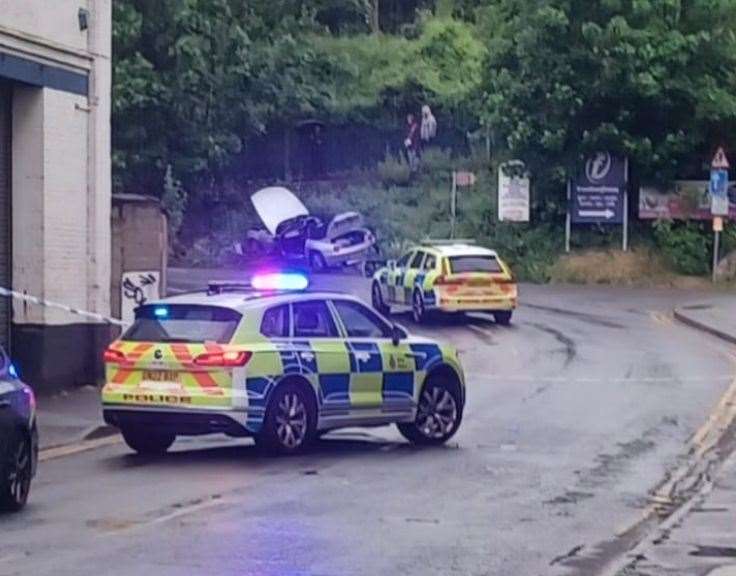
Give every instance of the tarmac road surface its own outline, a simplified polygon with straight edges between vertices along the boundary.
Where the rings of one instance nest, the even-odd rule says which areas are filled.
[[[505,328],[482,316],[448,319],[416,328],[405,315],[396,318],[409,329],[453,343],[460,349],[468,380],[468,400],[463,425],[452,443],[439,449],[413,449],[391,428],[341,431],[327,435],[308,455],[283,459],[260,456],[249,441],[216,437],[177,441],[171,453],[160,459],[137,458],[122,443],[42,463],[25,513],[0,517],[0,575],[71,575],[192,574],[256,576],[471,575],[532,575],[565,572],[567,560],[595,554],[597,544],[609,542],[641,518],[652,490],[680,463],[691,439],[734,380],[736,361],[724,344],[678,324],[670,317],[673,306],[694,296],[679,292],[591,288],[524,287],[512,327]],[[338,287],[368,296],[368,282],[357,276],[324,275],[315,280],[320,287]],[[170,286],[184,291],[207,280],[207,272],[171,271]]]

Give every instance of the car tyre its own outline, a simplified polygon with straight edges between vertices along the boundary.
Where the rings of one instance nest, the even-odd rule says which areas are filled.
[[[416,289],[413,294],[412,299],[412,313],[415,323],[420,324],[424,323],[427,318],[427,313],[424,302],[424,299],[420,291]]]
[[[150,456],[159,456],[165,454],[172,445],[176,438],[175,434],[146,428],[138,428],[134,429],[124,428],[121,430],[124,441],[127,445],[138,454]]]
[[[312,250],[309,254],[309,263],[312,270],[317,272],[325,270],[327,266],[324,256],[320,253]]]
[[[506,326],[510,325],[513,313],[512,311],[498,311],[493,313],[494,318],[496,323],[501,325]]]
[[[445,377],[430,377],[420,396],[415,421],[410,423],[401,423],[397,424],[400,433],[413,444],[426,446],[441,445],[447,442],[457,431],[462,420],[463,407],[461,393],[457,384]]]
[[[26,504],[29,495],[33,472],[33,449],[31,439],[27,433],[18,430],[9,443],[7,453],[4,458],[4,465],[0,471],[0,510],[12,512],[20,511]]]
[[[303,452],[312,443],[316,436],[316,408],[312,397],[304,385],[293,383],[286,383],[277,387],[272,394],[267,408],[262,430],[255,438],[256,444],[267,452],[282,455],[291,455]]]
[[[374,282],[371,291],[373,308],[383,315],[386,316],[390,315],[391,310],[389,306],[384,301],[379,282]]]

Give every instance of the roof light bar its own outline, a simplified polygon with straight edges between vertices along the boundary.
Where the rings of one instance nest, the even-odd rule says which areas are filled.
[[[250,283],[254,289],[268,291],[298,291],[307,289],[309,285],[309,280],[305,275],[297,273],[266,273],[254,275]]]

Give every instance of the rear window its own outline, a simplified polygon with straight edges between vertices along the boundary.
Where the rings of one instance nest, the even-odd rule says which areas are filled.
[[[493,256],[457,256],[448,258],[450,265],[451,274],[472,273],[501,273],[503,270],[497,258]]]
[[[213,342],[221,344],[229,343],[242,317],[238,312],[230,309],[211,306],[189,305],[145,305],[136,309],[136,319],[134,323],[123,336],[122,340],[131,341],[195,343],[200,342]]]

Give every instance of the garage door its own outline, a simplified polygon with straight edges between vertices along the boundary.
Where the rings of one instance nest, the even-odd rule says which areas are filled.
[[[9,85],[0,83],[0,287],[11,287],[11,201],[11,97],[12,91]],[[11,309],[11,304],[7,298],[0,296],[0,342],[4,347],[9,348]]]

